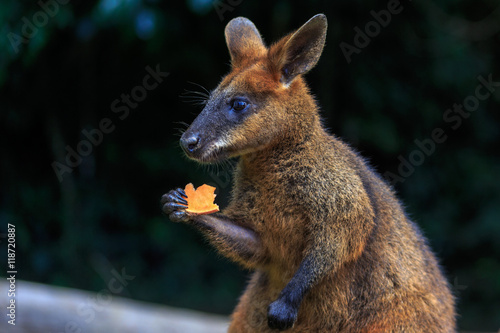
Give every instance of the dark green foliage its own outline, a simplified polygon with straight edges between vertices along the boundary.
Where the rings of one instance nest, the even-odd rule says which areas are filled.
[[[100,1],[73,1],[59,5],[57,12],[26,42],[13,47],[10,32],[22,37],[24,18],[31,21],[42,8],[36,2],[5,1],[0,4],[0,116],[1,144],[0,232],[6,232],[7,222],[17,225],[17,254],[19,278],[46,283],[96,291],[106,289],[114,269],[136,276],[120,295],[148,301],[229,314],[245,283],[245,273],[216,254],[197,233],[183,225],[174,224],[160,214],[159,197],[169,190],[190,182],[215,184],[220,194],[216,201],[223,206],[230,189],[228,173],[230,166],[199,166],[184,157],[177,143],[180,122],[190,123],[201,107],[183,102],[185,90],[203,90],[189,82],[195,82],[212,89],[229,69],[229,56],[223,38],[224,25],[234,16],[247,16],[255,23],[268,43],[296,28],[317,13],[324,12],[330,21],[325,52],[307,79],[320,104],[326,126],[362,152],[382,174],[389,172],[397,175],[401,161],[424,156],[405,179],[395,185],[413,219],[419,223],[441,261],[458,297],[459,326],[462,330],[495,331],[500,327],[500,222],[499,86],[467,117],[445,122],[446,111],[474,96],[481,77],[500,82],[500,28],[496,1],[429,3],[401,1],[401,12],[392,15],[389,23],[347,62],[339,44],[343,42],[353,45],[357,27],[363,30],[375,13],[388,8],[389,1],[214,1]],[[103,118],[109,118],[114,126],[79,164],[60,182],[50,163],[63,162],[67,145],[76,150],[80,140],[87,140],[82,131],[99,128]],[[131,93],[136,86],[143,86],[148,67],[170,73],[134,107],[113,113],[112,103]],[[447,137],[426,155],[415,141],[428,143],[437,127]]]

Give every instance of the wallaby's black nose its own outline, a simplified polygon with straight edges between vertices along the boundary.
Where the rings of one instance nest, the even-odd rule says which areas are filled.
[[[181,145],[184,150],[191,153],[195,150],[199,142],[199,136],[195,135],[191,135],[186,137],[182,136],[180,140]]]

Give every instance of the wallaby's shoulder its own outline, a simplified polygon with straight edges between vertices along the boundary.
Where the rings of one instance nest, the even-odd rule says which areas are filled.
[[[372,216],[370,197],[366,187],[380,184],[367,184],[376,181],[367,164],[359,155],[340,139],[326,133],[322,127],[318,127],[302,137],[302,141],[294,141],[290,136],[266,151],[261,151],[258,155],[243,158],[235,175],[237,180],[236,187],[241,186],[243,190],[235,189],[240,193],[254,193],[256,189],[260,189],[260,195],[267,195],[272,192],[273,199],[268,201],[270,205],[287,207],[293,205],[300,208],[306,217],[335,216],[338,210],[362,209]],[[270,209],[267,211],[281,211],[281,209]],[[266,206],[261,208],[267,210]]]

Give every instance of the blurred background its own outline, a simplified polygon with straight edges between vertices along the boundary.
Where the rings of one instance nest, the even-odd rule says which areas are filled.
[[[316,13],[326,13],[329,23],[326,48],[319,62],[306,78],[322,109],[325,126],[358,149],[395,187],[413,219],[420,225],[440,260],[457,297],[459,328],[464,331],[497,331],[500,327],[500,150],[500,4],[495,0],[465,1],[297,1],[201,0],[167,1],[154,0],[16,1],[0,2],[0,109],[1,152],[0,211],[1,252],[6,253],[7,223],[16,225],[17,278],[51,285],[100,292],[117,271],[132,277],[117,295],[132,299],[226,315],[232,312],[249,274],[216,253],[193,228],[170,222],[160,211],[159,199],[163,193],[192,181],[196,185],[207,183],[217,187],[217,202],[224,208],[230,189],[231,167],[202,167],[184,157],[178,144],[178,132],[202,109],[192,91],[212,90],[229,69],[229,58],[222,31],[231,18],[242,15],[253,20],[268,44],[299,27]]]

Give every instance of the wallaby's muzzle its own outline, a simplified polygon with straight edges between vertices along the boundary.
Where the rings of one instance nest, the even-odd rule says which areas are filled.
[[[230,148],[228,137],[231,130],[235,128],[240,121],[242,121],[243,117],[238,117],[232,112],[230,107],[226,101],[228,97],[225,92],[213,92],[205,107],[183,134],[180,140],[180,145],[188,157],[202,163],[213,163],[228,157]]]
[[[219,118],[217,112],[210,108],[211,109],[204,109],[183,134],[180,139],[180,144],[186,155],[190,158],[202,163],[212,163],[222,159],[226,158],[226,147],[225,142],[222,138],[226,128],[224,120]]]

